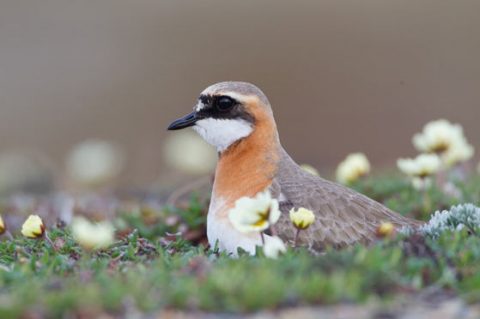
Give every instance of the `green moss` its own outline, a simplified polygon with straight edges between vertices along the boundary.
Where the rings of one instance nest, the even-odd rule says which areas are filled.
[[[45,241],[20,238],[0,242],[0,318],[13,318],[33,312],[48,317],[63,317],[69,314],[82,314],[93,317],[105,312],[115,315],[135,311],[150,313],[167,308],[237,313],[301,305],[332,304],[343,302],[363,303],[372,299],[388,301],[402,294],[415,293],[429,287],[436,287],[456,294],[470,303],[480,299],[480,237],[465,231],[444,233],[436,239],[417,236],[380,241],[370,247],[356,246],[339,251],[329,250],[319,256],[313,256],[303,249],[291,250],[275,261],[262,256],[254,257],[243,254],[236,259],[209,251],[193,242],[178,238],[169,242],[160,238],[167,231],[176,232],[175,225],[166,226],[161,220],[176,213],[192,232],[203,227],[205,206],[194,200],[190,208],[158,212],[159,225],[146,223],[143,214],[120,215],[126,228],[137,229],[106,250],[90,254],[81,250],[72,239],[68,229],[57,228],[48,230],[52,241],[60,240],[64,243],[55,250]],[[354,187],[401,212],[427,219],[422,198],[401,177],[383,176],[370,178]],[[480,190],[478,177],[459,185],[463,198],[457,199],[439,195],[439,189],[433,189],[427,193],[435,210],[465,201],[478,204]]]

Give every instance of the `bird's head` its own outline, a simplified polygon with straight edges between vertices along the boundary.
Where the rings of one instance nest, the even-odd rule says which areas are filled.
[[[203,91],[200,95],[192,113],[176,120],[169,125],[168,130],[176,130],[191,127],[206,141],[210,144],[216,147],[219,152],[223,152],[231,145],[249,136],[260,127],[268,128],[267,130],[276,132],[276,128],[269,101],[263,92],[258,88],[252,84],[244,82],[221,82],[210,86]]]

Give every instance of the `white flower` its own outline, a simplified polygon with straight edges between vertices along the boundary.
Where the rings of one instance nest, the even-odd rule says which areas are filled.
[[[75,146],[68,156],[67,163],[67,171],[74,182],[88,187],[101,185],[109,182],[114,178],[118,176],[122,170],[124,165],[124,153],[120,148],[106,141],[98,140],[87,140]]]
[[[112,225],[108,222],[103,222],[94,224],[90,222],[86,219],[82,217],[75,217],[73,220],[71,225],[72,229],[72,235],[75,240],[79,244],[86,250],[91,250],[105,248],[112,244],[114,240],[114,229]]]
[[[336,177],[337,181],[343,184],[349,184],[355,181],[370,172],[370,164],[366,156],[362,153],[355,153],[348,155],[344,161],[340,163],[336,171]]]
[[[251,232],[256,231],[260,232],[268,228],[278,221],[281,213],[279,209],[279,205],[277,200],[272,198],[270,193],[267,189],[267,191],[259,193],[253,198],[243,197],[237,200],[234,207],[230,210],[229,215],[230,220],[236,229],[242,232]]]
[[[422,133],[415,134],[412,141],[414,145],[419,151],[431,153],[436,153],[440,155],[443,162],[447,167],[470,159],[474,153],[474,149],[467,141],[464,135],[462,126],[458,124],[453,124],[443,118],[442,120],[433,121],[426,124],[422,132]]]
[[[415,147],[422,152],[429,152],[442,153],[449,149],[459,138],[463,137],[463,128],[458,124],[452,124],[448,121],[444,119],[439,119],[441,120],[432,121],[426,124],[423,129],[422,133],[415,134],[412,141]]]
[[[313,212],[312,211],[302,207],[297,210],[293,208],[290,210],[289,215],[291,221],[296,228],[299,229],[303,230],[308,228],[315,220],[315,216]]]
[[[450,148],[443,154],[442,158],[444,162],[447,166],[452,166],[458,163],[462,162],[467,161],[473,157],[474,153],[474,147],[468,143],[465,139],[463,139],[458,141]]]
[[[414,188],[418,190],[425,190],[431,186],[432,182],[430,177],[438,172],[441,168],[441,160],[437,154],[420,154],[414,159],[400,159],[397,161],[397,165],[400,170],[411,178],[411,181]]]
[[[425,178],[426,177],[431,176],[437,173],[441,167],[441,161],[437,154],[420,154],[414,159],[400,159],[397,161],[397,165],[400,170],[407,175],[411,177]]]
[[[165,142],[163,150],[163,156],[165,161],[168,166],[183,173],[195,175],[207,174],[213,171],[216,165],[217,159],[217,154],[214,148],[208,144],[199,136],[193,132],[187,130],[185,131],[181,131],[168,137]]]
[[[263,250],[266,257],[276,259],[281,253],[285,253],[287,249],[285,245],[282,240],[278,237],[276,236],[272,236],[274,237],[267,237],[265,243],[263,247]]]
[[[23,224],[22,227],[21,232],[25,237],[32,238],[39,238],[43,236],[45,231],[45,226],[41,218],[37,215],[30,215],[27,219]]]
[[[432,186],[432,179],[428,177],[422,177],[424,178],[417,177],[413,177],[412,176],[411,181],[413,188],[420,191],[428,189]]]
[[[304,171],[316,176],[320,176],[318,170],[312,166],[308,164],[303,164],[299,166],[304,170]]]

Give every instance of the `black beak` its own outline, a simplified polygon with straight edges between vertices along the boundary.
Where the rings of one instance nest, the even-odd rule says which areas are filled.
[[[183,117],[176,120],[169,125],[167,129],[170,130],[177,130],[189,127],[194,125],[198,119],[195,111]]]

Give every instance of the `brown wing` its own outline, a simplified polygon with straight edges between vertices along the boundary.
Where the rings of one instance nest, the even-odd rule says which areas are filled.
[[[291,208],[304,207],[313,211],[316,217],[314,224],[305,231],[300,232],[299,242],[310,247],[315,250],[323,250],[325,246],[342,247],[356,242],[369,243],[375,238],[375,233],[379,224],[387,221],[392,223],[398,228],[405,226],[419,226],[421,222],[409,219],[392,211],[375,201],[348,188],[312,175],[303,171],[285,152],[281,160],[279,172],[272,186],[274,192],[280,199],[280,208],[282,212],[282,216],[275,227],[279,236],[288,241],[293,240],[296,232],[289,219],[288,213]]]

